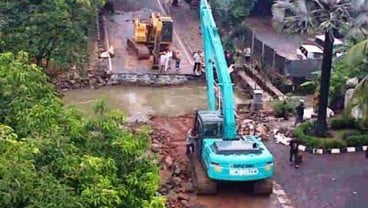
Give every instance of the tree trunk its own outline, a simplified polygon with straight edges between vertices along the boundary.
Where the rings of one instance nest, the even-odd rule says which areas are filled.
[[[330,32],[325,32],[325,40],[323,54],[322,70],[320,82],[320,92],[319,99],[318,112],[316,129],[315,134],[318,136],[325,136],[327,129],[327,124],[326,117],[328,104],[328,100],[330,83],[331,70],[332,60],[333,41],[335,41],[331,37],[329,33]]]

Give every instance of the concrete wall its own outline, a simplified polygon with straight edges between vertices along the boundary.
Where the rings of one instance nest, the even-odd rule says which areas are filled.
[[[318,71],[321,69],[322,59],[311,59],[307,60],[295,60],[291,61],[287,60],[285,66],[285,72],[288,73],[294,77],[311,77],[311,73],[317,71]]]
[[[111,78],[110,79],[108,84],[112,85],[125,84],[130,84],[135,83],[133,84],[148,85],[175,85],[189,83],[187,82],[194,81],[202,80],[205,78],[193,75],[188,75],[166,74],[144,74],[122,73],[116,73],[118,74],[113,74]]]

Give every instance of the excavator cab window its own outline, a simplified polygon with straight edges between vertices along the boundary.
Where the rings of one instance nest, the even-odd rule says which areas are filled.
[[[215,138],[222,137],[222,123],[205,123],[203,127],[203,129],[202,133],[203,137]]]

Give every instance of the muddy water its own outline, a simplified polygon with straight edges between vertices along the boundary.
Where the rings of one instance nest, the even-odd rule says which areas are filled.
[[[110,108],[123,110],[129,115],[141,114],[150,115],[174,116],[193,112],[194,109],[207,109],[206,88],[204,85],[186,85],[184,86],[158,87],[117,86],[111,86],[98,89],[87,89],[73,90],[65,93],[63,101],[67,106],[72,105],[76,106],[84,112],[88,114],[93,113],[93,104],[97,101],[103,98],[106,100]],[[235,102],[239,104],[247,102],[247,95],[239,91],[241,90],[235,90]]]

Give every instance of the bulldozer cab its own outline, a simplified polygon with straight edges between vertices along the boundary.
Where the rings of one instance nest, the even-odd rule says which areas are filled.
[[[193,130],[199,135],[199,139],[197,141],[197,149],[198,149],[197,153],[201,154],[200,153],[202,149],[203,139],[208,138],[213,138],[211,139],[219,138],[219,139],[223,138],[223,118],[220,111],[196,111],[196,115],[194,121]]]
[[[162,30],[161,37],[161,41],[165,44],[170,44],[172,42],[173,36],[173,21],[171,17],[162,17],[161,20],[163,25]]]

